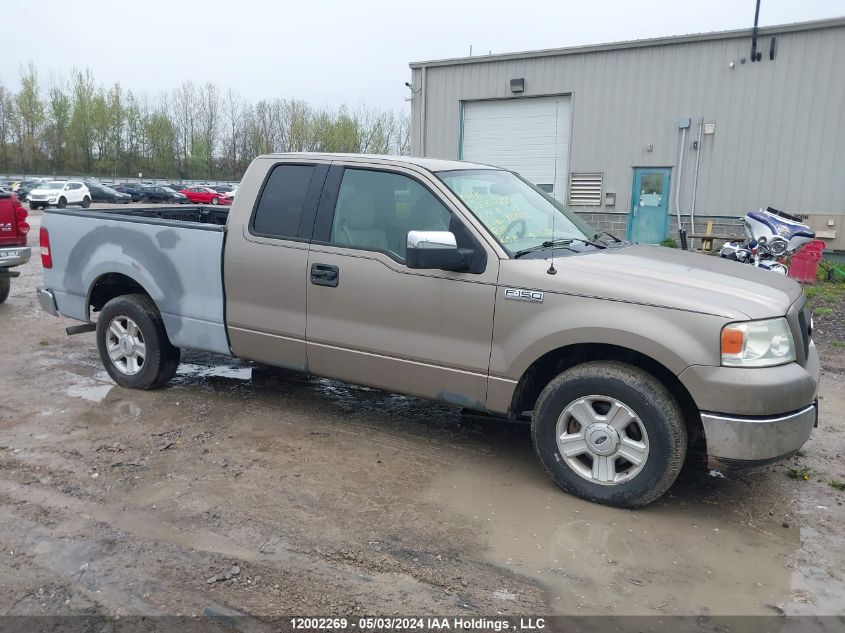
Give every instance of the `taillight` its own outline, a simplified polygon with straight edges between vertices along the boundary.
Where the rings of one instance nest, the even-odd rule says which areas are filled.
[[[30,225],[25,221],[28,217],[28,210],[26,209],[18,203],[15,207],[15,215],[17,222],[18,230],[21,235],[26,235],[30,229]],[[17,201],[16,197],[14,201]]]
[[[39,235],[39,242],[41,250],[41,254],[42,266],[45,268],[52,268],[53,263],[51,255],[49,237],[49,233],[45,227],[41,227]]]

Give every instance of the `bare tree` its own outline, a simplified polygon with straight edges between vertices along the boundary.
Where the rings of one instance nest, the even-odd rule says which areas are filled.
[[[38,74],[32,61],[26,66],[20,66],[20,90],[15,98],[15,102],[18,118],[20,151],[24,170],[36,169],[41,129],[44,122],[44,106],[41,100]]]
[[[70,141],[70,131],[72,108],[70,99],[61,80],[56,77],[51,77],[47,106],[47,124],[46,137],[49,156],[54,173],[59,173],[64,169],[67,147]]]
[[[213,170],[215,152],[220,133],[221,121],[221,100],[216,86],[209,82],[200,90],[200,106],[199,110],[200,118],[200,132],[204,147],[206,170],[206,177],[211,179]]]
[[[227,148],[227,161],[231,170],[232,178],[235,178],[238,170],[238,132],[241,121],[243,109],[240,96],[238,93],[230,88],[227,92],[224,103],[227,129],[227,136],[226,140]]]

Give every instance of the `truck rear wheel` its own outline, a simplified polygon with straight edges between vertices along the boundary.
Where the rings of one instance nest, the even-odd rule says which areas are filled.
[[[643,506],[662,496],[673,484],[683,464],[686,453],[687,435],[683,415],[674,397],[656,378],[643,370],[625,363],[599,361],[586,363],[566,370],[549,383],[538,398],[532,421],[532,438],[538,458],[557,485],[566,491],[584,499],[606,505],[627,508]]]
[[[96,333],[99,353],[106,370],[115,382],[121,386],[136,389],[154,389],[162,386],[172,378],[179,364],[180,350],[172,345],[168,338],[159,312],[149,297],[142,294],[132,294],[114,298],[107,303],[100,312]]]
[[[8,297],[10,293],[10,276],[0,274],[0,303],[5,302]]]

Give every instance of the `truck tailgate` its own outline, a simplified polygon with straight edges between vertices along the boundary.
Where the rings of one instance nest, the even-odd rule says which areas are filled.
[[[175,346],[230,354],[225,326],[222,280],[222,255],[225,232],[224,226],[83,211],[58,210],[45,212],[43,226],[49,231],[53,268],[44,270],[45,287],[54,293],[59,313],[75,319],[90,321],[88,297],[93,284],[105,274],[124,275],[143,287],[155,302],[162,316],[169,338]]]

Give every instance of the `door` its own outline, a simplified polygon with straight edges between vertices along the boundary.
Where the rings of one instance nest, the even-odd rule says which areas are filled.
[[[473,234],[456,211],[435,192],[440,185],[411,169],[358,164],[346,167],[334,166],[325,184],[309,255],[307,302],[307,360],[312,373],[407,394],[442,400],[473,409],[485,409],[498,260],[493,251]],[[404,264],[407,235],[410,230],[453,231],[460,247],[471,248],[487,259],[480,273],[411,269]]]
[[[239,213],[230,216],[227,232],[224,270],[227,326],[232,350],[236,356],[276,366],[303,371],[308,369],[305,344],[308,247],[318,200],[328,169],[328,163],[319,161],[297,162],[258,158],[260,162],[250,167],[243,181],[245,198],[257,197],[257,203],[248,218]]]
[[[81,203],[83,199],[83,192],[81,183],[69,183],[67,186],[68,189],[67,194],[67,200],[69,204],[74,203],[74,204]]]
[[[631,207],[628,228],[628,239],[642,243],[658,244],[668,237],[669,223],[669,203],[671,168],[643,168],[634,168]]]
[[[550,97],[540,97],[463,102],[462,109],[460,159],[473,162],[496,165],[516,172],[563,202],[566,197],[566,186],[569,169],[569,157],[571,118],[571,97],[567,95]]]

